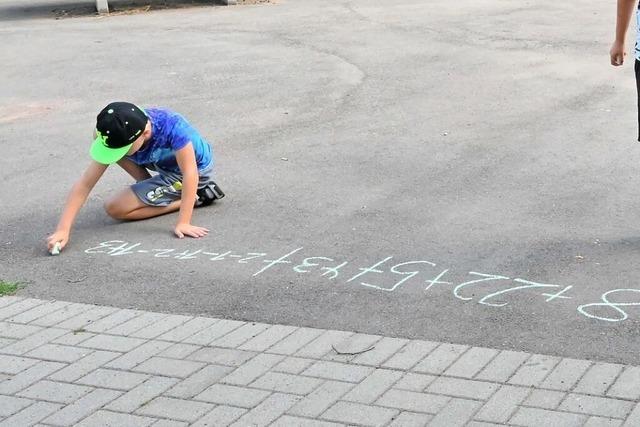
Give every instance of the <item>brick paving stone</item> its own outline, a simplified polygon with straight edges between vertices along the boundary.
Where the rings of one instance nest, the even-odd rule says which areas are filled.
[[[76,381],[76,383],[86,385],[102,388],[108,388],[120,390],[130,390],[147,380],[150,376],[144,374],[129,372],[99,368]]]
[[[194,400],[209,402],[219,404],[247,408],[253,408],[263,401],[263,400],[272,393],[266,391],[221,384],[214,384],[203,392],[196,396]]]
[[[274,372],[269,372],[249,385],[252,387],[280,392],[305,395],[311,392],[323,382],[323,381],[317,378],[306,377]]]
[[[48,314],[56,311],[70,304],[71,303],[60,301],[49,301],[28,310],[6,319],[6,321],[10,322],[26,324],[37,319],[42,317]]]
[[[340,427],[346,425],[326,421],[314,420],[306,418],[295,417],[295,416],[284,415],[269,426],[274,427]]]
[[[185,378],[204,367],[206,363],[184,360],[180,360],[157,357],[153,357],[132,369],[132,371],[145,373],[153,375],[159,375],[171,377]]]
[[[11,396],[6,396],[0,395],[0,417],[8,417],[18,412],[24,408],[32,404],[34,402],[28,399]]]
[[[349,402],[338,402],[322,414],[321,418],[331,421],[335,421],[347,424],[358,424],[368,426],[385,426],[399,411],[392,409],[360,404]]]
[[[305,328],[300,328],[295,331],[268,349],[267,352],[272,353],[288,355],[292,355],[300,349],[323,333],[323,331],[319,329]]]
[[[168,316],[168,314],[147,312],[141,312],[141,314],[115,326],[105,332],[107,333],[105,334],[114,335],[128,336],[135,332],[148,326],[156,323]]]
[[[389,424],[389,427],[424,427],[433,417],[433,415],[410,412],[403,412],[396,416],[391,424]]]
[[[410,372],[406,372],[392,388],[421,392],[424,391],[428,385],[432,383],[437,377],[433,375],[421,374]]]
[[[55,403],[71,403],[92,391],[92,388],[84,386],[43,380],[36,383],[18,393],[17,396],[23,397],[36,400],[49,401]]]
[[[16,342],[18,340],[13,339],[5,338],[0,337],[0,349],[1,349]]]
[[[627,401],[609,398],[583,395],[571,393],[567,396],[558,409],[566,411],[600,416],[604,417],[625,418],[631,411],[633,407],[633,403]]]
[[[153,400],[136,411],[136,414],[162,418],[167,418],[181,421],[194,422],[213,409],[213,405],[208,403],[179,399],[163,397],[158,397]]]
[[[379,398],[375,403],[379,406],[390,407],[410,411],[436,414],[448,403],[451,398],[446,396],[414,392],[405,390],[391,389]]]
[[[484,405],[476,415],[475,419],[483,421],[493,422],[502,424],[506,423],[529,393],[531,389],[527,388],[507,385],[503,385]]]
[[[97,333],[106,333],[111,329],[141,315],[142,311],[126,309],[122,309],[114,312],[84,327],[87,331]]]
[[[94,307],[78,315],[57,324],[56,327],[58,328],[75,330],[80,329],[85,329],[88,325],[117,311],[117,308],[95,306]]]
[[[186,357],[185,359],[205,362],[215,364],[237,367],[243,364],[255,356],[256,353],[232,349],[205,347]]]
[[[432,419],[429,424],[430,427],[450,427],[465,426],[477,410],[482,404],[482,402],[471,400],[454,398],[448,402],[446,406],[436,415]]]
[[[10,380],[6,380],[0,383],[0,394],[10,395],[18,392],[24,389],[46,377],[52,373],[57,371],[66,365],[57,362],[39,361],[39,362],[14,376]]]
[[[427,356],[415,366],[411,370],[422,373],[434,374],[438,375],[441,374],[450,366],[465,352],[470,348],[468,346],[442,343]]]
[[[219,321],[218,319],[207,318],[203,317],[197,317],[189,320],[183,324],[158,336],[157,339],[167,341],[176,342],[180,342],[213,325]]]
[[[377,367],[381,366],[384,362],[390,358],[405,345],[409,342],[409,340],[397,338],[385,337],[375,344],[375,348],[370,351],[361,354],[352,359],[352,363],[364,365],[368,365]]]
[[[345,363],[349,363],[364,351],[366,352],[374,349],[376,344],[383,338],[378,335],[374,335],[357,333],[350,336],[342,341],[335,344],[333,349],[322,357],[326,360],[335,361]]]
[[[114,390],[96,389],[73,403],[61,409],[57,412],[48,417],[43,420],[44,424],[60,425],[65,426],[74,425],[82,419],[86,417],[116,398],[123,393]]]
[[[107,363],[120,355],[119,353],[104,351],[93,351],[86,356],[69,365],[49,376],[49,378],[56,381],[73,382]]]
[[[42,330],[42,327],[31,325],[26,325],[16,324],[5,322],[0,322],[0,337],[15,339],[22,339],[32,334]]]
[[[607,392],[606,395],[612,397],[616,397],[636,400],[640,399],[640,387],[637,385],[640,384],[640,367],[626,367],[614,383]]]
[[[520,407],[508,423],[510,424],[528,427],[550,426],[559,427],[566,427],[583,426],[587,419],[587,416],[578,414],[573,414],[565,412],[561,412],[535,408],[525,407]]]
[[[353,387],[353,384],[333,381],[327,381],[321,385],[312,392],[302,399],[288,411],[289,414],[312,418],[318,416],[336,402]]]
[[[182,342],[199,345],[207,345],[219,338],[229,333],[245,324],[244,322],[229,320],[219,320],[218,322],[183,340]]]
[[[501,351],[476,377],[476,379],[499,382],[506,382],[520,367],[530,356],[528,353],[511,351]]]
[[[176,384],[179,379],[162,377],[152,377],[132,389],[107,405],[105,409],[112,410],[112,411],[129,413],[133,412],[148,402],[157,397]]]
[[[283,360],[284,356],[271,354],[258,354],[258,355],[225,377],[221,382],[234,385],[248,385],[262,375],[269,371],[276,364]]]
[[[402,377],[403,373],[398,371],[383,369],[376,369],[346,395],[343,400],[369,404],[373,403],[376,400]]]
[[[583,427],[618,427],[622,425],[623,421],[618,419],[601,417],[591,416],[584,425]]]
[[[467,427],[495,427],[502,426],[505,424],[499,424],[487,422],[476,421],[472,421],[467,424]]]
[[[236,348],[253,338],[254,338],[262,332],[268,329],[269,325],[260,323],[247,323],[208,344],[215,347]]]
[[[20,355],[24,354],[65,334],[67,332],[61,329],[50,328],[41,330],[22,339],[8,346],[2,348],[2,353]]]
[[[485,400],[489,399],[494,392],[499,388],[499,384],[485,382],[479,381],[444,377],[439,377],[427,387],[426,391],[431,393],[440,394],[473,399],[481,399]]]
[[[398,351],[390,358],[381,365],[383,367],[388,368],[408,370],[412,368],[438,346],[438,343],[426,341],[410,341],[408,344]]]
[[[318,377],[328,379],[339,381],[354,382],[360,382],[373,372],[374,368],[370,367],[347,364],[325,361],[317,361],[303,372],[302,375],[314,377]]]
[[[16,302],[23,300],[24,298],[16,296],[12,296],[6,295],[2,297],[0,297],[0,308],[5,307]]]
[[[106,367],[110,368],[126,370],[132,369],[147,360],[170,347],[171,343],[163,341],[157,341],[149,341],[137,347],[105,365]]]
[[[157,419],[126,414],[117,413],[103,410],[99,410],[83,420],[75,426],[80,427],[100,427],[111,426],[115,427],[128,426],[145,427],[150,426],[157,421]]]
[[[534,354],[523,364],[508,382],[509,384],[531,386],[537,386],[544,380],[560,361],[560,359],[556,357]]]
[[[194,318],[190,316],[178,315],[168,315],[162,319],[149,325],[130,334],[129,336],[134,337],[148,339],[153,339],[180,326]]]
[[[147,341],[143,339],[119,336],[103,335],[97,335],[79,344],[83,347],[92,348],[102,350],[120,352],[128,352],[141,345]]]
[[[576,386],[573,391],[578,393],[599,395],[604,396],[606,391],[617,378],[620,374],[624,367],[623,365],[606,363],[594,363],[588,370]]]
[[[640,424],[640,403],[636,403],[636,405],[627,418],[624,425],[626,427],[630,427],[639,426]]]
[[[58,344],[68,346],[76,346],[92,337],[97,335],[93,333],[84,332],[80,331],[71,331],[66,334],[59,337],[51,341],[52,344]]]
[[[252,338],[237,348],[242,350],[257,351],[264,351],[266,350],[297,330],[297,327],[281,325],[273,325],[256,336]]]
[[[338,331],[325,331],[312,341],[306,344],[293,354],[297,357],[314,358],[321,358],[333,350],[332,346],[354,335],[352,332]]]
[[[26,357],[36,358],[39,359],[59,362],[70,363],[74,362],[84,357],[92,351],[88,349],[70,346],[66,346],[55,344],[45,344],[25,354]]]
[[[39,362],[39,360],[24,357],[8,355],[0,355],[0,373],[14,375],[27,369],[31,367]]]
[[[239,427],[243,427],[257,425],[268,425],[278,418],[294,405],[301,397],[280,393],[274,393],[259,405],[249,411],[236,421],[232,426]]]
[[[546,378],[541,384],[540,386],[547,389],[567,391],[571,390],[573,387],[589,368],[591,364],[589,361],[564,358]]]
[[[25,299],[16,302],[12,304],[0,308],[0,320],[4,320],[12,317],[16,315],[29,310],[45,303],[45,301],[38,300],[34,299]]]
[[[151,426],[154,427],[187,427],[192,424],[190,424],[186,422],[184,422],[173,420],[160,419]]]
[[[203,347],[191,344],[176,343],[170,346],[165,350],[158,354],[158,356],[163,357],[177,359],[183,359],[194,353]],[[157,342],[156,340],[152,342]]]
[[[192,427],[226,427],[246,413],[246,409],[222,405],[216,407],[210,412],[198,420]]]
[[[196,372],[173,387],[164,394],[168,396],[182,398],[190,398],[203,391],[210,386],[218,381],[232,371],[233,368],[224,366],[208,365]]]
[[[51,327],[56,325],[66,320],[90,310],[93,306],[86,304],[70,304],[56,311],[34,320],[31,324],[47,327]]]
[[[316,361],[312,359],[299,358],[295,357],[286,357],[285,359],[271,369],[273,370],[271,371],[288,373],[295,374],[299,374],[309,367],[312,364]]]
[[[0,427],[7,427],[30,426],[40,421],[61,408],[62,404],[57,404],[46,402],[37,402],[23,409],[17,413],[7,418],[0,422]]]
[[[469,379],[473,379],[499,352],[497,350],[477,347],[473,347],[460,356],[444,373],[444,375],[451,376],[461,377]]]
[[[534,389],[527,398],[521,405],[527,406],[531,406],[546,409],[557,409],[561,402],[567,394],[566,392],[546,390]]]

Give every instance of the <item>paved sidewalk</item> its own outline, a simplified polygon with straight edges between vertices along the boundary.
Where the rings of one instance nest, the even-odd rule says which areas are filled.
[[[16,427],[25,425],[82,426],[252,426],[256,425],[299,426],[374,425],[385,426],[486,426],[498,424],[533,426],[547,425],[640,426],[640,367],[636,367],[460,345],[376,336],[356,333],[147,312],[91,305],[3,296],[0,300],[0,426]]]

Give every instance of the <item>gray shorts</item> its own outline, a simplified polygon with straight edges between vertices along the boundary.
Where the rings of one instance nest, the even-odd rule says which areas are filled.
[[[160,168],[153,164],[144,165],[149,170],[157,172],[157,174],[148,179],[136,183],[131,186],[132,192],[145,204],[151,206],[166,206],[175,201],[181,199],[182,175],[178,173],[174,173]],[[210,166],[205,169],[199,171],[199,176],[198,189],[202,188],[212,181],[213,171],[213,166]]]

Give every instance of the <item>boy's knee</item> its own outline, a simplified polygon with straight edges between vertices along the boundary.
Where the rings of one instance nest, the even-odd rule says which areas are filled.
[[[127,213],[120,203],[118,203],[118,200],[114,198],[115,199],[110,199],[104,202],[104,209],[107,214],[114,219],[121,220],[126,219]]]

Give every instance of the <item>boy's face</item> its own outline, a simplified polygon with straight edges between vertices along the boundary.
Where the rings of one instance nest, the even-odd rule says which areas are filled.
[[[130,156],[139,151],[146,141],[150,138],[151,134],[151,126],[148,120],[145,129],[138,139],[136,139],[126,155]]]

